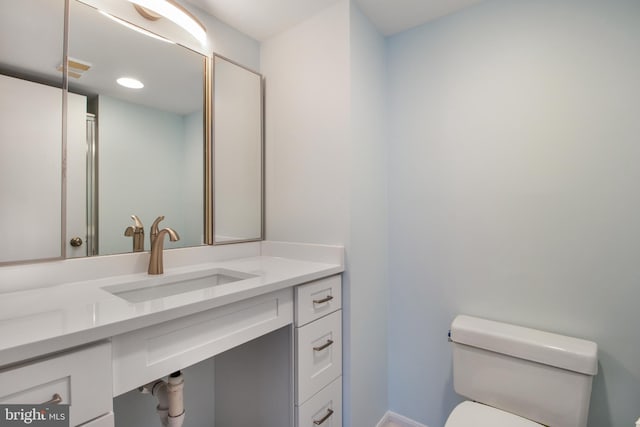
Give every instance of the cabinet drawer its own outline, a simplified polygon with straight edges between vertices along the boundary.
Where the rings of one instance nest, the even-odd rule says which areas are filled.
[[[342,374],[342,351],[341,310],[296,329],[296,382],[297,386],[296,399],[296,404],[300,405],[336,378]]]
[[[70,426],[76,426],[112,411],[111,372],[111,354],[109,342],[78,350],[0,372],[0,383],[3,387],[0,391],[0,403],[7,404],[40,404],[50,401],[55,393],[62,398],[61,404],[70,404]]]
[[[230,304],[199,313],[134,331],[114,337],[112,341],[113,349],[113,393],[117,396],[142,385],[211,357],[291,323],[293,318],[293,293],[290,288]]]
[[[296,299],[296,314],[295,316],[296,326],[302,326],[310,322],[320,318],[341,308],[341,276],[338,275],[296,287],[295,295]]]
[[[296,427],[342,427],[342,376],[333,381],[330,385],[321,390],[308,401],[302,405],[296,408]]]

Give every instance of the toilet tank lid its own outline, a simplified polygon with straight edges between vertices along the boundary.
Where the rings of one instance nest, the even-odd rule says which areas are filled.
[[[451,324],[451,341],[511,356],[589,375],[595,375],[597,371],[597,344],[590,341],[490,320],[464,315],[458,315]]]

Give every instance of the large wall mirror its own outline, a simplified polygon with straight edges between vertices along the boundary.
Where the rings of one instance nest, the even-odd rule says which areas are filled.
[[[89,234],[88,250],[100,255],[128,252],[134,250],[135,235],[124,235],[129,226],[136,227],[131,215],[138,217],[146,230],[143,250],[150,250],[148,230],[155,218],[161,215],[166,218],[161,225],[169,226],[179,232],[180,241],[166,243],[167,248],[200,245],[204,243],[204,206],[203,202],[205,121],[204,99],[206,58],[188,48],[131,28],[104,9],[98,9],[79,1],[71,1],[70,6],[69,31],[68,124],[67,137],[69,158],[77,145],[73,133],[86,120],[88,133],[95,137],[97,168],[88,174],[95,173],[97,186],[87,188],[89,210],[93,207],[97,215],[89,215],[89,230],[96,232],[96,240]],[[68,201],[75,197],[71,183],[87,175],[84,170],[76,170],[78,163],[70,161],[68,169]],[[69,209],[82,209],[82,188],[77,203],[69,203]],[[78,151],[85,145],[84,132],[78,132]],[[130,12],[136,13],[131,3],[119,0]],[[122,85],[121,78],[136,79]],[[76,213],[68,210],[68,218]],[[72,102],[78,96],[81,100]]]
[[[65,0],[2,1],[0,8],[0,205],[0,232],[3,236],[0,263],[132,252],[134,236],[125,236],[126,228],[136,225],[130,216],[136,215],[145,227],[144,251],[149,249],[149,227],[157,216],[166,216],[162,224],[178,230],[181,239],[167,247],[195,246],[205,243],[204,190],[204,150],[206,134],[205,87],[208,59],[202,55],[168,40],[138,31],[127,23],[97,9],[98,1],[69,0],[68,51],[68,95],[63,90],[63,61]],[[132,4],[124,0],[103,2],[112,8],[136,12]],[[143,88],[128,88],[117,84],[120,77],[134,78],[143,84]]]
[[[260,74],[220,56],[214,55],[214,82],[213,87],[214,109],[214,228],[214,244],[222,244],[263,239],[264,196],[263,151],[263,80]]]
[[[170,22],[148,19],[127,0],[22,0],[0,2],[0,209],[0,233],[4,239],[0,251],[0,265],[55,259],[124,253],[150,249],[149,228],[157,216],[165,216],[161,226],[173,227],[180,235],[180,241],[164,243],[168,248],[258,240],[263,238],[264,195],[263,172],[263,83],[260,75],[218,55],[205,56],[171,40],[186,39],[177,33],[174,39]],[[145,229],[141,247],[130,231],[135,227],[134,214]],[[117,82],[120,77],[135,78],[144,87],[124,87]],[[68,13],[65,45],[65,7]]]

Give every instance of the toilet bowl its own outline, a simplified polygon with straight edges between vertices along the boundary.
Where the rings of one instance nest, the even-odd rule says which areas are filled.
[[[459,315],[453,320],[450,333],[453,349],[453,374],[455,392],[471,400],[459,404],[450,415],[444,427],[538,427],[542,426],[565,427],[586,427],[593,375],[597,374],[597,346],[594,342],[470,316]]]

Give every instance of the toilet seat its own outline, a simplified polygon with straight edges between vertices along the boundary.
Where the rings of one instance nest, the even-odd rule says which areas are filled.
[[[444,427],[464,427],[468,426],[479,427],[541,427],[542,425],[502,410],[478,403],[469,401],[465,401],[456,406],[450,415]]]

